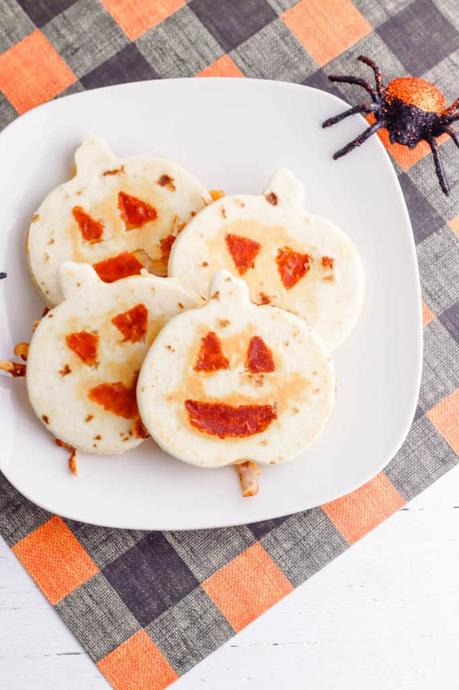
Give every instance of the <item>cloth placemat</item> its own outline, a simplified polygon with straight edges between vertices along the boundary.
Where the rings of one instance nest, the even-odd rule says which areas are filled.
[[[422,386],[415,420],[405,444],[386,470],[351,495],[305,512],[248,526],[188,532],[146,532],[95,527],[52,516],[26,500],[0,476],[0,533],[115,690],[161,690],[380,523],[457,463],[459,440],[459,250],[459,153],[449,137],[440,148],[452,189],[449,198],[441,194],[427,144],[412,150],[386,144],[391,152],[413,222],[423,289],[425,356]],[[459,19],[456,0],[190,0],[0,0],[0,123],[3,127],[20,114],[50,98],[110,84],[141,79],[201,76],[246,76],[294,81],[334,92],[355,104],[361,96],[357,88],[329,84],[326,73],[369,75],[354,59],[364,53],[379,62],[387,80],[401,74],[421,75],[439,85],[451,103],[458,95]]]

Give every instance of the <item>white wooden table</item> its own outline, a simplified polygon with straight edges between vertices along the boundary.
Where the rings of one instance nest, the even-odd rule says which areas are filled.
[[[174,690],[236,690],[332,690],[351,688],[355,690],[458,690],[457,651],[459,647],[459,468],[455,468],[403,510],[402,510],[192,670],[174,685]],[[108,684],[17,562],[4,543],[0,539],[0,690],[108,690]]]

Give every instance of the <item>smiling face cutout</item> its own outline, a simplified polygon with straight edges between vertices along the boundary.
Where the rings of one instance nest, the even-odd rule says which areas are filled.
[[[33,217],[28,236],[27,248],[30,270],[34,282],[49,305],[58,303],[61,297],[58,287],[58,268],[65,261],[85,262],[93,265],[100,278],[107,282],[139,273],[143,266],[155,274],[166,275],[167,261],[174,240],[191,216],[201,210],[210,200],[208,193],[190,173],[167,161],[151,156],[116,157],[104,142],[94,137],[87,137],[75,154],[76,172],[75,177],[53,190],[44,200]]]
[[[204,400],[186,398],[184,404],[190,425],[203,433],[221,438],[243,438],[264,432],[277,416],[274,404],[262,404],[254,403],[238,404],[227,398],[227,402],[211,402]],[[253,374],[273,374],[276,369],[272,353],[262,338],[256,334],[249,339],[245,361],[241,361],[240,343],[237,349],[234,343],[227,343],[232,353],[233,364],[240,368],[244,366],[249,377]],[[230,370],[231,360],[224,355],[220,338],[214,331],[209,331],[201,340],[200,349],[193,368],[195,372],[213,373],[220,370]],[[261,376],[252,384],[259,386],[263,385],[263,380]],[[190,383],[190,391],[197,387]]]
[[[363,271],[359,257],[349,238],[330,221],[305,212],[303,208],[303,189],[297,180],[286,170],[279,170],[262,196],[241,195],[224,197],[209,206],[191,221],[174,244],[169,261],[169,275],[179,277],[190,287],[201,295],[206,297],[210,280],[216,270],[224,268],[247,281],[252,301],[258,304],[271,304],[291,311],[306,320],[320,335],[329,349],[333,350],[347,337],[356,322],[363,301],[364,285]]]
[[[142,419],[147,429],[160,446],[180,460],[204,467],[216,467],[240,462],[246,459],[268,464],[286,461],[298,455],[321,431],[330,414],[334,399],[334,379],[331,361],[318,337],[295,315],[276,308],[256,306],[250,302],[246,284],[226,271],[219,271],[214,278],[208,303],[200,309],[193,309],[172,319],[157,337],[144,362],[137,386],[137,398]]]
[[[136,399],[136,385],[138,373],[150,345],[163,325],[174,315],[196,305],[197,298],[173,280],[149,275],[134,276],[112,284],[103,283],[92,268],[86,264],[64,263],[60,272],[63,301],[43,318],[33,336],[29,351],[27,367],[27,386],[30,401],[38,417],[55,436],[77,449],[98,453],[119,453],[138,445],[147,435],[140,422]]]

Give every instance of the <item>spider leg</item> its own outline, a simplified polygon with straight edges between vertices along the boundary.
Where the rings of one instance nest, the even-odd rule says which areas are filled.
[[[452,139],[458,148],[459,148],[459,138],[458,134],[453,128],[448,126],[444,126],[442,131],[446,132]]]
[[[330,118],[323,122],[322,127],[325,128],[331,126],[352,115],[360,113],[367,113],[374,112],[378,107],[376,103],[371,104],[367,104],[363,103],[355,106],[341,113],[336,116]]]
[[[381,98],[383,95],[384,87],[382,79],[382,75],[381,71],[379,67],[373,60],[366,56],[360,55],[357,59],[363,63],[367,65],[372,69],[374,73],[377,93]]]
[[[442,122],[447,123],[445,124],[450,124],[458,120],[459,120],[459,113],[456,113],[456,114],[445,116],[442,117]]]
[[[440,155],[438,144],[434,138],[432,136],[427,140],[431,148],[434,160],[435,169],[441,188],[445,195],[449,195],[449,185],[447,181]]]
[[[443,114],[447,116],[452,114],[458,109],[459,105],[459,98],[458,98],[449,106],[443,111]]]
[[[329,75],[328,79],[332,82],[341,83],[346,83],[360,86],[366,90],[369,94],[375,103],[377,99],[376,93],[372,86],[366,81],[360,78],[349,76],[333,75]]]
[[[333,155],[333,159],[337,160],[339,158],[345,155],[349,152],[363,143],[371,136],[381,128],[384,126],[384,122],[378,121],[369,127],[361,134]]]

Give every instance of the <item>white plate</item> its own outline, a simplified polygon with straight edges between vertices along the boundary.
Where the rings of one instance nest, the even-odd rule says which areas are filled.
[[[142,82],[89,91],[45,104],[13,122],[0,136],[0,270],[8,270],[8,278],[0,283],[0,357],[9,357],[13,343],[30,339],[31,322],[41,314],[42,306],[27,277],[22,242],[31,214],[49,190],[69,176],[72,154],[84,135],[91,132],[105,137],[119,155],[147,152],[161,155],[190,168],[209,188],[222,188],[228,193],[259,193],[277,167],[287,166],[304,182],[310,211],[330,217],[349,233],[361,253],[366,273],[367,289],[365,307],[355,331],[335,355],[337,375],[337,403],[329,426],[304,456],[283,466],[263,468],[260,494],[254,499],[241,499],[235,468],[202,470],[174,461],[149,441],[122,457],[79,455],[79,478],[70,475],[65,455],[34,416],[26,398],[24,380],[0,377],[1,434],[0,447],[1,468],[11,483],[28,498],[48,510],[81,521],[117,527],[149,529],[181,529],[226,526],[282,516],[327,502],[360,486],[385,466],[403,442],[412,420],[418,396],[422,354],[421,299],[415,250],[408,213],[391,162],[376,135],[359,149],[335,163],[330,155],[364,129],[366,122],[357,116],[323,131],[320,122],[346,108],[344,103],[332,95],[302,86],[276,82],[236,79],[198,79]]]

